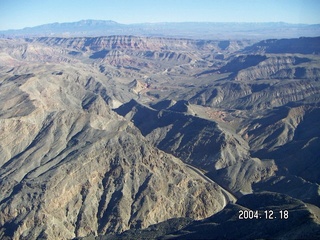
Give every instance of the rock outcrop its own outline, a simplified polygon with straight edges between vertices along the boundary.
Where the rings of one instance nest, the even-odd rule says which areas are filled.
[[[199,221],[190,221],[190,219],[173,219],[169,221],[151,226],[142,231],[132,230],[127,231],[120,235],[112,235],[100,236],[96,238],[100,240],[109,239],[115,240],[120,239],[132,239],[136,238],[153,239],[155,238],[160,239],[249,239],[267,238],[274,239],[316,239],[320,237],[319,217],[319,208],[312,205],[306,205],[300,201],[282,194],[278,194],[266,192],[255,194],[249,194],[239,199],[236,204],[230,204],[222,211],[206,219]],[[230,231],[230,229],[236,229],[236,231]],[[284,210],[283,206],[287,207]]]
[[[301,38],[285,39],[271,39],[262,41],[255,44],[246,48],[246,52],[263,53],[261,52],[268,53],[274,53],[278,54],[289,53],[293,53],[298,54],[296,53],[307,54],[318,54],[320,53],[320,49],[319,45],[320,41],[320,37],[309,38],[307,37],[299,37]]]
[[[59,74],[60,66],[51,65],[49,69],[55,73],[47,75],[48,71],[41,66],[33,67],[33,74],[21,74],[22,70],[14,71],[1,80],[1,96],[5,99],[1,101],[0,138],[1,165],[0,176],[1,195],[0,204],[1,238],[11,238],[15,239],[26,238],[68,239],[101,233],[121,232],[130,228],[143,228],[155,223],[174,217],[188,216],[197,219],[204,218],[220,210],[224,203],[224,197],[219,186],[208,182],[187,167],[179,160],[151,146],[132,124],[110,110],[103,94],[95,93],[86,88],[84,78],[75,78],[77,70],[69,67],[69,71]]]
[[[115,111],[134,123],[148,140],[157,147],[180,158],[185,162],[193,165],[207,171],[211,177],[234,192],[248,192],[252,191],[251,184],[259,181],[273,175],[276,168],[272,161],[266,161],[262,162],[257,158],[253,159],[250,155],[248,144],[243,139],[230,129],[226,129],[215,122],[194,116],[195,112],[189,110],[193,108],[185,101],[179,101],[172,106],[166,109],[157,110],[144,106],[133,100],[128,103],[124,104]],[[160,103],[155,106],[163,105]]]
[[[252,41],[195,40],[191,39],[123,36],[104,37],[0,39],[0,239],[68,239],[102,235],[109,237],[136,236],[150,236],[155,229],[161,231],[151,236],[192,238],[209,236],[235,238],[301,238],[318,237],[319,178],[319,117],[320,95],[318,38],[305,38],[289,40],[267,40],[246,48]],[[290,218],[280,222],[262,221],[239,221],[239,210],[290,210]],[[225,232],[231,228],[244,229],[239,232]],[[265,228],[276,228],[270,235]],[[300,47],[309,43],[304,52]],[[292,43],[287,48],[283,43]]]

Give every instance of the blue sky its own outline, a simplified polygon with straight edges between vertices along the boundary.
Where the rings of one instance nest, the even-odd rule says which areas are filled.
[[[303,23],[313,24],[320,23],[320,0],[103,0],[0,0],[0,30],[17,29],[55,22],[71,22],[85,19],[112,20],[121,23],[169,22],[274,22]]]

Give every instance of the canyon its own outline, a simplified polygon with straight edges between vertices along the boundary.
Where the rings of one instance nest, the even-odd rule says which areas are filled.
[[[0,45],[0,239],[106,239],[159,238],[165,239],[234,238],[312,238],[320,238],[320,177],[319,170],[320,124],[320,37],[260,40],[256,39],[228,40],[215,40],[190,38],[115,35],[102,37],[52,37],[0,38]],[[289,210],[289,219],[276,220],[256,219],[239,220],[239,210]],[[233,227],[244,230],[237,232],[226,232]]]

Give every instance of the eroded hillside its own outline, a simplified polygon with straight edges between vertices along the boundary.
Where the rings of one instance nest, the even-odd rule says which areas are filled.
[[[35,238],[42,237],[51,239],[62,238],[68,239],[94,233],[119,232],[134,227],[143,227],[177,216],[186,216],[199,219],[209,216],[223,208],[226,202],[219,186],[206,182],[203,178],[187,167],[178,159],[151,146],[132,123],[112,112],[104,96],[86,89],[87,78],[83,75],[86,71],[82,69],[77,79],[78,68],[71,67],[60,75],[48,73],[60,71],[63,66],[50,64],[50,66],[33,66],[33,75],[17,75],[15,70],[1,81],[1,95],[7,101],[1,101],[1,157],[1,214],[2,236],[17,238]]]
[[[277,49],[277,41],[223,41],[156,38],[124,36],[93,38],[52,38],[0,39],[0,189],[0,237],[6,239],[35,238],[62,239],[120,233],[129,229],[138,230],[171,219],[182,218],[188,228],[176,236],[194,236],[197,232],[193,220],[205,219],[216,228],[230,226],[236,216],[224,223],[215,223],[226,214],[251,205],[244,199],[263,198],[263,191],[270,191],[270,201],[264,206],[272,206],[272,199],[276,199],[278,205],[292,203],[292,210],[297,204],[302,215],[319,211],[319,143],[320,58],[317,47],[304,53],[300,44],[310,40],[310,49],[319,38],[286,41],[292,47]],[[312,220],[302,226],[297,219],[297,226],[302,229],[309,226],[317,232],[319,228],[318,222]],[[172,220],[172,229],[179,230],[177,221]],[[302,237],[296,232],[291,232],[295,236]],[[309,204],[307,209],[300,204]],[[278,236],[287,236],[284,231]]]

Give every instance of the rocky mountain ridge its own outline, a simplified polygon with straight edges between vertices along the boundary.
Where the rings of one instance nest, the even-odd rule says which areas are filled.
[[[103,240],[106,239],[129,239],[141,237],[151,239],[210,239],[214,238],[233,239],[253,239],[263,237],[275,239],[287,238],[292,239],[314,239],[320,236],[319,219],[319,210],[313,206],[309,205],[305,205],[300,201],[284,195],[267,192],[256,194],[249,194],[239,199],[236,204],[230,204],[222,211],[206,219],[199,221],[193,221],[189,219],[173,219],[170,221],[154,225],[144,230],[130,230],[118,235],[113,235],[101,236],[95,239]],[[239,212],[248,212],[255,213],[258,219],[254,217],[250,219],[239,219]],[[284,202],[289,212],[293,209],[290,221],[284,218],[284,210],[281,210]],[[267,209],[275,215],[270,216],[263,211]],[[238,230],[230,232],[230,228]],[[247,229],[253,230],[247,233]],[[94,238],[83,238],[87,240]],[[277,217],[283,220],[276,220]],[[304,227],[309,224],[309,227]]]
[[[247,48],[246,51],[250,52],[250,51],[255,53],[259,52],[270,53],[275,53],[279,54],[283,53],[287,53],[314,54],[319,54],[320,48],[319,50],[319,45],[320,37],[318,36],[314,38],[303,37],[291,39],[271,39],[262,41]]]
[[[227,176],[236,175],[241,175],[234,172],[243,171],[247,171],[246,175],[235,181],[231,180],[225,180],[222,184],[236,194],[240,191],[247,192],[251,191],[251,184],[273,175],[277,168],[272,162],[268,161],[262,162],[258,159],[250,158],[249,147],[245,141],[234,132],[229,129],[225,129],[217,123],[209,120],[205,120],[195,116],[187,110],[183,112],[178,109],[179,102],[167,109],[162,109],[159,111],[141,105],[133,100],[115,110],[119,114],[134,122],[144,136],[153,144],[159,148],[176,156],[185,162],[209,172],[229,170]],[[214,179],[220,182],[218,179]]]
[[[1,95],[7,100],[1,102],[1,172],[1,236],[12,238],[57,238],[68,239],[93,233],[120,232],[133,227],[142,227],[180,215],[195,218],[203,218],[221,209],[224,203],[224,198],[218,185],[209,184],[194,172],[190,170],[179,160],[152,147],[132,124],[112,112],[102,97],[84,88],[86,79],[82,77],[78,82],[71,83],[68,78],[74,79],[76,69],[70,69],[62,75],[53,75],[46,79],[42,74],[47,71],[40,66],[37,73],[33,67],[34,74],[1,79]],[[13,106],[9,106],[11,92],[15,93]],[[60,70],[59,66],[50,65],[50,69]]]
[[[298,40],[282,40],[288,43],[297,42],[302,45],[284,48],[281,53],[267,51],[274,48],[278,41],[224,40],[203,40],[124,36],[111,36],[92,38],[52,38],[0,39],[0,181],[0,237],[4,239],[24,239],[28,238],[69,239],[90,236],[95,237],[114,236],[128,230],[128,234],[144,234],[152,229],[172,224],[170,229],[155,236],[162,237],[193,238],[202,234],[199,230],[206,226],[206,234],[216,233],[217,238],[224,236],[222,230],[234,226],[244,228],[244,222],[239,221],[237,213],[242,209],[256,210],[255,200],[262,204],[259,208],[288,209],[293,218],[278,225],[287,229],[277,235],[268,235],[267,231],[252,231],[254,222],[241,233],[227,236],[231,238],[266,237],[317,237],[319,224],[316,215],[319,205],[319,103],[320,99],[319,64],[320,60],[318,52],[298,53],[306,41],[317,42],[318,38]],[[295,224],[296,231],[287,230],[290,223]],[[270,229],[278,224],[270,222]],[[260,46],[263,51],[254,51]],[[268,223],[261,221],[261,227]],[[262,199],[270,199],[263,203]]]

